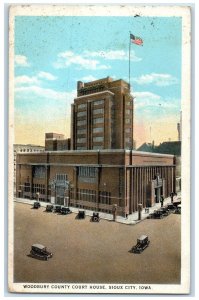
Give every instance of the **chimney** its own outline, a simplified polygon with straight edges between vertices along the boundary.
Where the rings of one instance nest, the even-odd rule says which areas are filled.
[[[79,90],[84,87],[84,83],[82,81],[78,81],[77,84],[77,90]]]

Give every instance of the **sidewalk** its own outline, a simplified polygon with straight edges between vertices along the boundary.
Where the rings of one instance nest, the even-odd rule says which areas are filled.
[[[121,216],[117,216],[115,222],[116,222],[129,225],[134,225],[146,219],[149,214],[158,209],[161,207],[161,203],[157,203],[152,207],[150,207],[148,212],[145,212],[145,209],[142,210],[142,220],[138,220],[138,212],[133,213],[126,218],[125,218]],[[20,203],[22,203],[32,205],[37,200],[32,200],[21,198],[15,198],[14,196],[14,201]],[[113,216],[114,215],[110,214],[99,212],[99,217],[102,219],[110,221],[113,221]],[[77,214],[80,209],[78,208],[70,207],[70,209],[72,212]],[[169,197],[164,199],[164,205],[171,203],[171,198]],[[90,216],[90,218],[93,214],[93,211],[87,210],[85,210],[85,212],[86,216]],[[177,196],[174,197],[174,202],[179,200],[180,198],[181,200],[181,193],[179,192]],[[48,202],[41,202],[40,200],[41,207],[46,207],[47,204],[51,204]]]

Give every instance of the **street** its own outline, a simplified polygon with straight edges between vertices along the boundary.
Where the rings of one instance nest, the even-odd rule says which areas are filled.
[[[76,214],[64,215],[59,215],[55,213],[47,213],[43,207],[38,210],[27,204],[19,203],[14,202],[15,215],[14,220],[14,282],[53,282],[60,283],[64,282],[85,283],[124,283],[175,284],[180,283],[181,257],[180,259],[181,245],[180,231],[181,215],[172,214],[166,217],[161,220],[147,219],[135,225],[129,225],[117,223],[112,221],[102,220],[98,223],[91,222],[88,216],[83,220],[76,220]],[[48,261],[42,261],[29,257],[31,245],[37,243],[45,245],[53,253],[53,257]],[[150,245],[140,254],[134,254],[129,252],[132,246],[136,244],[138,237],[143,234],[149,235]]]

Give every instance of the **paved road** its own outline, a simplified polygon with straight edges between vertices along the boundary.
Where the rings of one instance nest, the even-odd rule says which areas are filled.
[[[98,283],[122,283],[175,284],[180,283],[180,228],[181,216],[172,214],[161,220],[145,220],[133,226],[102,220],[98,223],[91,223],[89,216],[84,220],[75,220],[76,214],[65,216],[44,212],[44,207],[37,210],[32,209],[30,205],[15,202],[14,251],[14,282],[55,282],[59,283],[63,282]],[[29,254],[31,245],[35,243],[40,243],[46,245],[54,254],[53,258],[48,261],[42,261],[26,256]],[[129,252],[132,246],[136,243],[136,239],[142,234],[147,234],[151,242],[148,248],[141,254],[133,254]]]

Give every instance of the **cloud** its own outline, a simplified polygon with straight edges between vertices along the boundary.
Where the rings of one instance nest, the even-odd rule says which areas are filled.
[[[40,78],[42,78],[48,80],[53,81],[57,79],[58,78],[50,73],[41,71],[40,71],[37,76]]]
[[[140,77],[134,78],[133,77],[132,81],[137,83],[138,84],[142,85],[147,84],[154,84],[157,86],[167,86],[171,85],[176,84],[178,83],[178,79],[170,74],[150,73],[152,74],[141,75]]]
[[[15,84],[16,86],[27,85],[31,85],[36,84],[34,85],[39,85],[43,82],[39,79],[43,79],[51,81],[58,79],[53,74],[41,71],[34,76],[30,76],[26,75],[18,76],[15,77]]]
[[[26,75],[21,75],[23,76],[19,76],[15,77],[15,85],[18,86],[23,85],[38,84],[40,83],[37,77],[35,76],[31,77]]]
[[[30,65],[26,56],[22,55],[15,55],[15,64],[16,66],[29,67]]]
[[[33,85],[29,86],[20,86],[15,88],[16,97],[19,98],[25,98],[28,100],[30,95],[31,98],[38,97],[47,99],[60,100],[67,100],[71,102],[73,101],[73,100],[76,96],[76,91],[74,90],[70,92],[62,92],[51,89],[40,87],[36,85]]]
[[[53,64],[54,67],[58,69],[65,68],[69,67],[71,65],[75,65],[80,69],[98,70],[101,69],[108,69],[112,68],[108,65],[101,64],[98,60],[94,59],[91,59],[87,57],[85,57],[84,53],[83,55],[75,54],[74,52],[70,51],[64,51],[66,52],[62,52],[57,55],[57,59]]]
[[[167,98],[169,97],[164,98],[157,94],[152,93],[147,91],[143,92],[134,92],[133,95],[135,98],[134,103],[135,101],[135,108],[141,110],[146,111],[144,110],[149,109],[152,111],[155,109],[159,108],[168,109],[172,109],[174,110],[179,108],[180,110],[180,100],[176,98]]]
[[[108,60],[129,60],[129,55],[126,51],[122,50],[111,50],[107,51],[97,51],[95,52],[85,51],[85,56],[92,57],[99,57]],[[131,52],[131,61],[140,61],[143,59],[136,56],[134,51],[132,49]]]
[[[80,79],[83,81],[84,81],[88,82],[97,80],[97,78],[92,75],[87,75],[89,76],[85,76]]]

